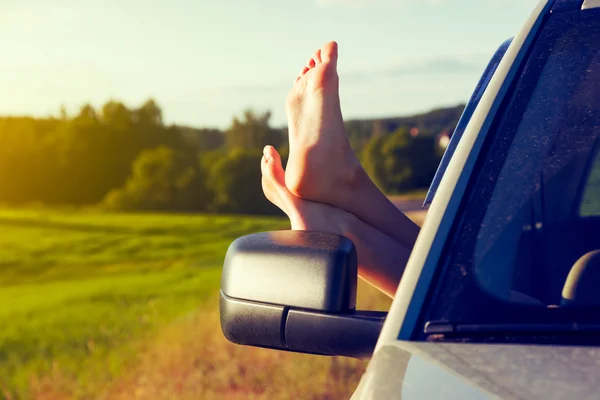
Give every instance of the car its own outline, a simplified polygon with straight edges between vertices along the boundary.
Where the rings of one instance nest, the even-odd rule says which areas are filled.
[[[600,374],[600,0],[545,0],[538,5],[517,36],[502,44],[491,60],[464,111],[432,183],[424,206],[430,208],[388,313],[356,310],[356,251],[350,239],[333,234],[293,231],[265,232],[236,239],[229,248],[224,265],[221,288],[221,326],[226,337],[234,343],[315,354],[338,355],[371,359],[352,399],[599,399]]]

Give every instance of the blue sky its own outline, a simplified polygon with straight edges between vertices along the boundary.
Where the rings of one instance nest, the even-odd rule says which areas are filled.
[[[0,2],[0,114],[56,115],[62,103],[73,113],[84,101],[99,105],[113,97],[133,106],[152,96],[163,108],[166,122],[226,128],[232,117],[249,107],[259,110],[272,109],[274,125],[285,124],[284,99],[293,79],[315,49],[328,40],[339,42],[342,108],[345,118],[402,115],[466,101],[491,55],[500,43],[517,32],[536,4],[535,0],[108,0],[97,2],[82,0],[9,0]]]

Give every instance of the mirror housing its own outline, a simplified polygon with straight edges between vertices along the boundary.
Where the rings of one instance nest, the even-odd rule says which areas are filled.
[[[221,327],[227,339],[238,344],[314,354],[347,356],[367,359],[372,353],[387,313],[364,311],[356,311],[357,257],[354,245],[348,238],[336,234],[305,231],[275,231],[248,235],[237,239],[230,245],[225,259],[221,281],[220,304]]]

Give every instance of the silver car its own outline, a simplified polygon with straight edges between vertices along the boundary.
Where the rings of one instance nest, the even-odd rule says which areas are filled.
[[[356,250],[346,237],[316,232],[269,232],[238,238],[230,247],[225,261],[221,291],[221,324],[226,337],[236,343],[305,353],[347,356],[372,359],[352,399],[600,399],[600,0],[547,0],[540,3],[519,33],[500,47],[488,65],[456,129],[426,198],[427,216],[388,314],[356,310]]]

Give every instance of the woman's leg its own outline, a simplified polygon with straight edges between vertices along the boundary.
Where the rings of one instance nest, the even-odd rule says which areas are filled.
[[[282,167],[279,155],[273,147],[267,146],[264,151],[264,155],[261,161],[262,179],[262,187],[267,198],[287,214],[294,230],[309,230],[341,234],[352,240],[357,249],[359,268],[359,276],[391,297],[393,297],[403,272],[412,247],[397,241],[348,212],[326,204],[309,201],[294,196],[285,185],[285,173]]]

